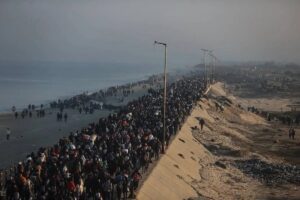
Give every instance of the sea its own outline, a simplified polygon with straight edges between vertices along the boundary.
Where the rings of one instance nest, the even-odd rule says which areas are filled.
[[[154,74],[162,73],[162,66],[153,66],[125,64],[93,63],[74,63],[64,62],[60,63],[52,62],[39,62],[35,63],[0,63],[0,112],[10,112],[13,105],[19,110],[25,108],[30,104],[38,105],[45,104],[45,105],[54,100],[67,98],[85,92],[94,92],[112,86],[120,85],[145,79]]]

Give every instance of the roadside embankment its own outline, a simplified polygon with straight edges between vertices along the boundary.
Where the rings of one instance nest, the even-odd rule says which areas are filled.
[[[299,160],[296,155],[287,161],[282,153],[286,145],[291,149],[299,149],[300,140],[297,137],[295,141],[289,141],[285,133],[286,127],[279,129],[274,127],[263,118],[239,107],[232,96],[227,95],[223,89],[221,82],[213,85],[206,98],[202,98],[198,103],[167,150],[144,183],[138,192],[137,199],[240,199],[297,199],[300,195],[300,188],[296,178],[300,176],[300,167],[295,165]],[[203,130],[200,129],[199,120],[204,118],[205,124]],[[288,169],[287,176],[275,173]],[[292,153],[286,150],[287,154]],[[253,161],[257,161],[252,165]]]

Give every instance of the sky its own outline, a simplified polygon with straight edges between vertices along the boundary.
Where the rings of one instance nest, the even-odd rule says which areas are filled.
[[[292,62],[300,63],[300,0],[294,0],[143,0],[16,0],[0,0],[0,62],[72,62],[85,63],[89,62],[98,63],[117,63],[154,65],[162,63],[163,53],[162,47],[152,45],[155,39],[168,43],[168,64],[175,66],[185,66],[197,64],[202,61],[201,48],[212,49],[220,61],[267,61]]]

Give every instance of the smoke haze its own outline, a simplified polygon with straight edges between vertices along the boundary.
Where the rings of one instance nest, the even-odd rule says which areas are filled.
[[[180,1],[154,0],[150,1],[138,0],[90,0],[86,1],[76,0],[0,0],[0,61],[31,62],[41,61],[62,62],[90,62],[140,64],[146,63],[152,65],[162,64],[162,49],[153,46],[153,40],[167,41],[169,47],[168,52],[170,65],[176,66],[197,64],[201,62],[201,48],[213,49],[220,60],[231,61],[267,61],[300,62],[300,1],[296,0],[210,0],[192,0]]]

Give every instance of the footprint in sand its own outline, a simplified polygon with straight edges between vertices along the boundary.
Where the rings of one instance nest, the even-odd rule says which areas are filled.
[[[182,180],[184,178],[180,175],[176,175],[178,178]]]
[[[184,155],[180,153],[178,155],[182,158],[184,159]]]
[[[179,139],[180,141],[184,143],[185,143],[185,140],[184,140],[180,138]]]
[[[179,166],[176,164],[173,165],[173,166],[179,169]]]

